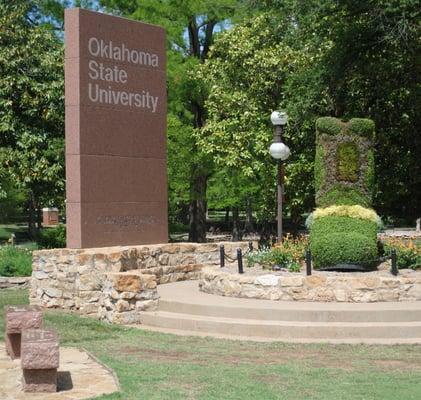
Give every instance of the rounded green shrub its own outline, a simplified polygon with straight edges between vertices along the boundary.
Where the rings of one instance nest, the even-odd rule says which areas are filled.
[[[316,268],[329,267],[339,263],[354,263],[362,265],[370,265],[378,257],[377,240],[377,226],[376,222],[361,219],[342,216],[328,216],[315,219],[311,227],[310,238],[310,247]]]
[[[311,241],[311,249],[314,261],[315,268],[320,268],[333,266],[339,263],[354,263],[359,265],[368,266],[374,263],[377,258],[377,243],[367,236],[356,232],[342,232],[340,233],[333,233],[321,236],[318,236]]]
[[[316,124],[316,129],[318,133],[325,133],[331,135],[336,135],[340,133],[341,133],[343,123],[339,119],[332,117],[322,117],[317,119]]]
[[[375,126],[374,121],[373,121],[369,119],[358,118],[354,118],[349,121],[349,122],[347,127],[349,132],[357,135],[366,137],[370,139],[374,139],[374,134]]]

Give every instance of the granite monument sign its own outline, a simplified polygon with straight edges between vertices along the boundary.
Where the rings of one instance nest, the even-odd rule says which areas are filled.
[[[165,30],[160,27],[77,8],[65,10],[65,95],[66,117],[66,194],[67,248],[79,248],[158,243],[168,242],[167,208],[166,121],[166,73]]]

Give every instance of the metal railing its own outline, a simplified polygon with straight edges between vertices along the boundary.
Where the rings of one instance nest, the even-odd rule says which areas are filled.
[[[234,259],[225,253],[225,249],[224,245],[220,245],[219,249],[220,259],[220,266],[221,268],[225,267],[225,261],[227,261],[233,263],[237,262],[238,264],[238,271],[241,275],[242,274],[244,273],[243,264],[243,257],[252,252],[253,250],[253,243],[250,241],[248,244],[248,248],[244,254],[243,253],[241,248],[237,248],[237,255]]]
[[[250,241],[248,244],[248,248],[244,254],[243,253],[241,248],[237,248],[237,256],[233,258],[226,254],[224,245],[219,245],[220,264],[220,268],[225,267],[225,261],[232,263],[237,262],[238,266],[238,270],[239,274],[244,274],[243,261],[243,257],[250,253],[254,251],[253,247],[253,243]],[[368,264],[373,263],[383,262],[391,259],[391,266],[390,273],[395,276],[397,276],[399,272],[397,265],[397,254],[395,249],[392,249],[390,256],[381,257],[376,259],[365,262]],[[306,274],[308,276],[312,275],[312,257],[311,252],[308,248],[305,252]],[[354,264],[351,261],[342,263],[343,264]]]

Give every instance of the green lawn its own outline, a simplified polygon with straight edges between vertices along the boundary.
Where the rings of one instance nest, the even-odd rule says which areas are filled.
[[[91,319],[77,317],[57,312],[47,312],[46,317],[47,324],[58,329],[63,346],[85,347],[117,372],[122,388],[122,393],[101,397],[103,399],[231,399],[252,400],[288,399],[292,400],[309,399],[332,400],[362,399],[421,400],[421,346],[307,345],[272,343],[259,343],[176,336],[149,332],[104,324]],[[4,326],[3,317],[3,306],[7,304],[21,304],[27,302],[27,292],[20,290],[1,290],[0,295],[0,333],[3,337]]]

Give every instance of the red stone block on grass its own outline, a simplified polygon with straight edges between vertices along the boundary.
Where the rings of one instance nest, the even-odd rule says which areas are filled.
[[[22,332],[21,353],[21,364],[23,371],[23,390],[26,392],[57,392],[57,369],[59,366],[59,345],[58,336],[56,332],[52,330],[36,329],[29,329]]]
[[[58,336],[56,332],[52,330],[36,329],[23,330],[21,344],[21,364],[23,369],[35,370],[44,369],[53,369],[59,367],[59,345]]]
[[[5,309],[6,331],[5,339],[6,345],[6,353],[13,359],[19,358],[21,351],[21,334],[23,329],[37,329],[42,327],[43,317],[42,308],[37,306],[20,305],[22,306],[7,306]]]

